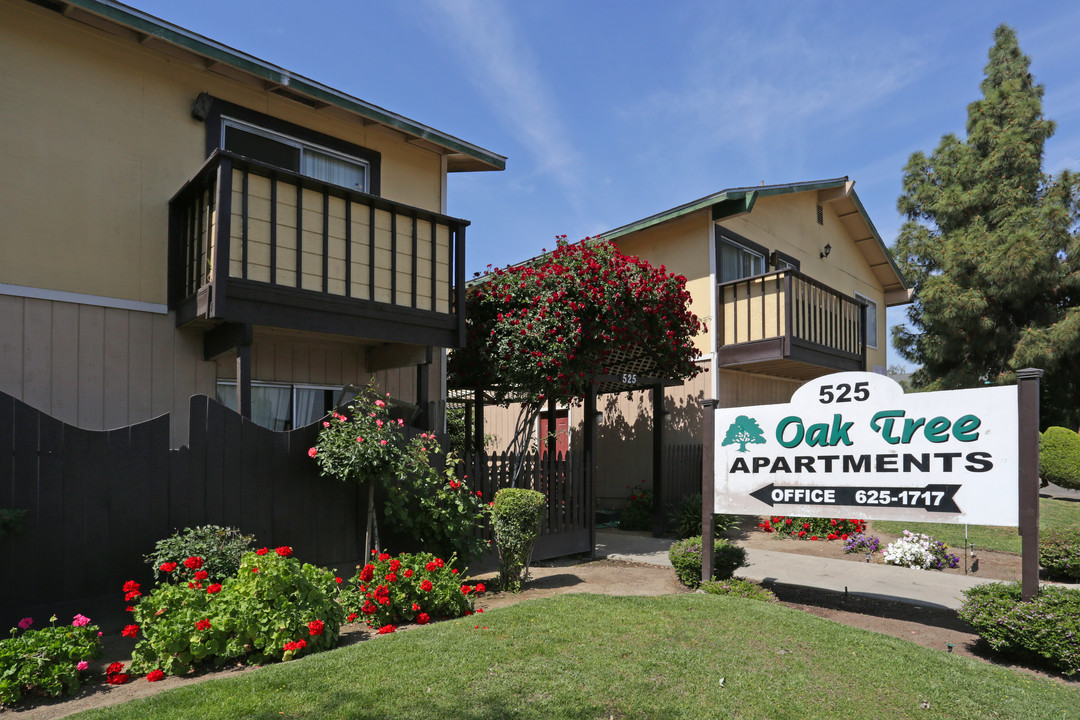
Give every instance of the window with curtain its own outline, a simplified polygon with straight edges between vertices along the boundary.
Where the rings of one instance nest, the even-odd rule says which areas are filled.
[[[763,273],[765,260],[764,254],[736,243],[725,237],[720,237],[719,248],[720,282],[726,282],[756,275]]]
[[[252,383],[252,419],[256,424],[277,431],[286,431],[305,426],[320,419],[333,409],[342,391],[342,387],[318,386],[297,386],[285,384]],[[236,381],[218,381],[217,386],[217,401],[238,413]]]
[[[227,150],[325,182],[368,193],[368,165],[365,161],[323,148],[305,141],[230,118],[222,117],[222,147]]]

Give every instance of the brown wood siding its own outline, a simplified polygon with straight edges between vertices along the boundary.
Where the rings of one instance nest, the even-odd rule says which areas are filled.
[[[202,362],[202,343],[198,334],[176,330],[173,316],[39,299],[0,295],[0,390],[66,423],[90,430],[105,430],[144,421],[156,415],[173,412],[171,436],[177,444],[187,437],[186,403],[191,394],[213,394],[215,374],[213,363]]]

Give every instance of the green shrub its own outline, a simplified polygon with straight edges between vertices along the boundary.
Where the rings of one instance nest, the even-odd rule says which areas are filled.
[[[1080,490],[1080,434],[1064,427],[1052,426],[1040,435],[1040,478],[1044,484],[1051,483],[1064,488]]]
[[[1080,591],[1045,585],[1031,602],[1021,602],[1021,583],[994,583],[978,586],[964,591],[965,599],[957,615],[975,628],[981,638],[995,651],[1027,660],[1041,661],[1067,675],[1074,675],[1080,671]]]
[[[344,613],[337,600],[338,582],[333,572],[297,561],[288,546],[271,550],[265,548],[244,554],[236,576],[215,584],[203,575],[198,556],[189,558],[169,572],[173,582],[162,582],[133,608],[133,623],[125,629],[124,635],[141,635],[133,653],[132,671],[137,672],[159,669],[170,675],[184,674],[198,663],[238,660],[253,664],[292,659],[298,655],[335,647]],[[138,586],[130,582],[125,587],[127,601],[132,601],[130,588]]]
[[[619,529],[631,531],[651,530],[653,526],[654,502],[651,490],[640,487],[627,486],[629,493],[626,503],[619,517]]]
[[[1080,579],[1080,528],[1066,528],[1049,531],[1040,537],[1039,563],[1053,577]]]
[[[340,600],[349,622],[360,619],[370,627],[381,629],[384,633],[391,632],[401,623],[410,622],[425,624],[435,619],[460,617],[472,613],[474,597],[485,592],[487,588],[481,583],[474,585],[464,583],[452,568],[454,558],[445,561],[429,553],[409,554],[404,552],[396,557],[381,552],[359,570],[350,581],[342,586]]]
[[[739,578],[730,578],[725,580],[708,581],[701,583],[700,588],[709,594],[731,596],[762,601],[774,604],[780,603],[778,597],[770,590],[753,581]]]
[[[702,535],[702,525],[703,499],[700,493],[685,495],[681,500],[673,504],[669,510],[668,519],[670,528],[678,539]],[[728,514],[712,514],[714,537],[739,527],[741,523],[741,516]]]
[[[501,589],[513,592],[520,591],[523,578],[527,571],[534,543],[539,534],[540,520],[545,504],[544,496],[539,492],[518,488],[503,488],[496,493],[492,510],[492,524],[494,539],[499,555],[500,572],[499,581]]]
[[[238,528],[213,525],[205,525],[193,528],[187,528],[157,542],[154,551],[143,558],[153,567],[156,581],[171,574],[162,572],[161,566],[166,563],[182,564],[188,557],[199,557],[203,559],[202,569],[208,573],[209,582],[219,582],[236,575],[242,555],[249,549],[255,538],[241,533]]]
[[[12,637],[0,641],[0,705],[12,705],[28,694],[58,696],[62,693],[74,694],[79,687],[90,660],[100,657],[102,653],[98,626],[90,624],[90,619],[76,614],[71,625],[55,626],[56,616],[50,619],[51,626],[36,630],[32,629],[32,618],[23,618],[19,628],[12,628]]]
[[[669,550],[669,558],[680,581],[686,586],[696,588],[701,583],[702,545],[702,536],[697,536],[681,540],[673,544]],[[714,542],[713,564],[714,572],[713,579],[722,580],[730,578],[737,569],[746,566],[746,554],[744,549],[723,538],[717,538]]]

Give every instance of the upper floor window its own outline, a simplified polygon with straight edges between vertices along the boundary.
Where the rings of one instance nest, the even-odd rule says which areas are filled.
[[[856,292],[855,297],[866,304],[866,324],[867,328],[866,333],[866,343],[869,348],[878,348],[878,334],[877,330],[878,320],[878,307],[876,302]]]
[[[369,164],[365,161],[330,150],[302,140],[223,116],[221,148],[325,182],[368,193]]]
[[[726,282],[765,273],[766,254],[763,249],[745,241],[740,242],[725,234],[718,234],[718,254],[720,282]]]
[[[375,195],[380,193],[381,154],[365,147],[204,94],[200,95],[192,109],[193,116],[206,122],[206,156],[210,155],[219,148],[326,183]]]

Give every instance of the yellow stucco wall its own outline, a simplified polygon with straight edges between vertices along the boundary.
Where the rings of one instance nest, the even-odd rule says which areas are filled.
[[[687,288],[691,296],[691,311],[708,326],[711,320],[710,281],[710,252],[709,245],[710,231],[708,211],[703,211],[617,239],[616,244],[622,253],[643,258],[655,267],[665,266],[667,271],[684,275],[687,279]],[[699,333],[694,340],[700,355],[707,355],[711,352],[710,337],[707,333]]]
[[[380,152],[383,197],[441,212],[443,175],[440,155],[405,142],[401,137],[375,126],[365,127],[327,110],[318,111],[141,46],[26,3],[0,2],[0,129],[0,206],[3,210],[5,240],[0,245],[0,283],[157,303],[166,302],[168,201],[205,160],[205,124],[190,117],[191,103],[201,92]]]

